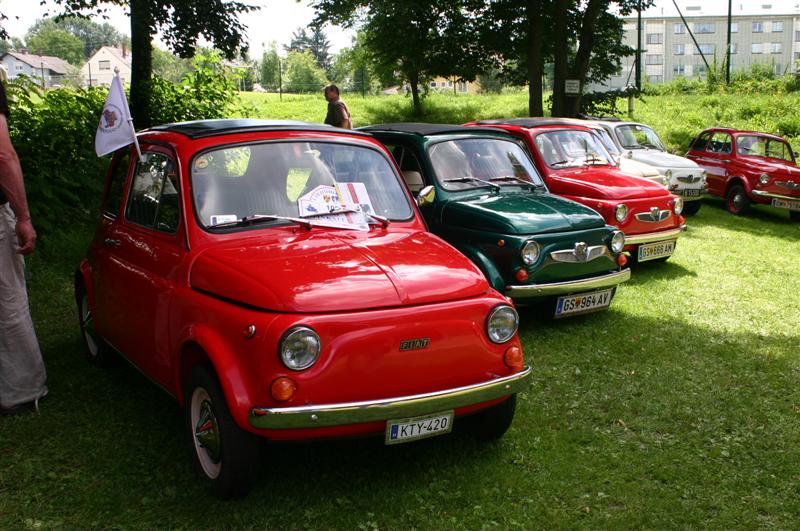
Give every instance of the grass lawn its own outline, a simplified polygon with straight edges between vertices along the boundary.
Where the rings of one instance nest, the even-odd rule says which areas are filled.
[[[243,501],[221,502],[211,497],[193,474],[183,440],[180,411],[174,402],[127,364],[104,372],[84,362],[72,298],[71,272],[90,236],[90,228],[50,241],[29,261],[32,308],[48,367],[51,392],[40,414],[0,419],[0,529],[175,528],[404,528],[711,528],[796,527],[800,513],[800,355],[798,351],[800,308],[800,227],[785,215],[759,206],[748,218],[733,218],[713,199],[693,218],[672,259],[665,263],[638,266],[607,312],[551,323],[523,310],[521,334],[526,354],[536,371],[532,387],[521,396],[514,425],[502,441],[483,445],[460,433],[397,447],[383,447],[381,439],[267,446],[268,465],[253,493]]]

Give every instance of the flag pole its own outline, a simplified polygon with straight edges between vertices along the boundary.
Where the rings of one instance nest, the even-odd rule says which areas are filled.
[[[145,160],[141,151],[141,150],[133,123],[133,119],[129,112],[127,117],[127,121],[131,129],[132,134],[134,143],[139,159],[141,163],[145,163]],[[124,92],[124,89],[120,80],[118,85],[121,92],[120,96],[122,101],[127,101],[127,97]],[[114,70],[115,76],[119,81],[119,68],[116,66]]]

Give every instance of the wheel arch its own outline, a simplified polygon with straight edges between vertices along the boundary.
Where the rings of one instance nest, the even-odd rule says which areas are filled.
[[[492,260],[476,246],[467,244],[457,246],[457,249],[470,259],[479,268],[486,278],[491,287],[504,294],[506,287],[506,283],[502,275]]]

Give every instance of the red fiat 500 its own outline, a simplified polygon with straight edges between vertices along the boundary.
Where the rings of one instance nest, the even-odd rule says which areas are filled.
[[[726,198],[726,208],[735,215],[744,214],[753,203],[767,204],[779,209],[788,210],[791,219],[800,221],[800,169],[796,164],[795,155],[787,141],[781,137],[769,134],[723,128],[712,128],[704,131],[693,141],[687,156],[706,170],[709,193]]]
[[[564,124],[542,125],[538,120],[514,119],[510,120],[490,120],[483,122],[466,124],[496,127],[504,130],[524,140],[532,153],[536,164],[551,192],[579,202],[598,211],[609,224],[617,227],[625,233],[626,249],[635,261],[666,260],[674,251],[678,237],[685,228],[684,219],[681,215],[683,200],[667,191],[665,187],[651,180],[622,173],[592,131],[585,126]]]
[[[76,297],[89,359],[102,366],[117,351],[185,406],[185,424],[198,468],[220,497],[244,495],[257,476],[260,438],[278,441],[381,434],[389,445],[448,432],[463,421],[480,438],[498,438],[508,429],[515,411],[515,393],[529,384],[530,369],[524,366],[517,330],[518,316],[507,300],[489,287],[480,270],[452,247],[426,231],[421,216],[383,146],[366,134],[296,122],[221,120],[159,126],[139,134],[143,158],[124,148],[115,154],[107,180],[102,219],[87,254],[76,272]]]

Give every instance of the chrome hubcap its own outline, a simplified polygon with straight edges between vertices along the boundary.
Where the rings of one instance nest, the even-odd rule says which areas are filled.
[[[88,295],[83,294],[81,301],[81,316],[80,314],[81,325],[87,346],[92,356],[96,356],[98,352],[97,343],[95,337],[95,332],[92,315],[88,300]]]
[[[738,193],[734,195],[733,200],[733,206],[734,206],[736,210],[740,210],[743,206],[744,202],[743,194],[742,193]]]
[[[195,425],[195,438],[197,443],[205,452],[213,463],[219,463],[220,459],[220,442],[218,424],[209,400],[202,400],[198,414],[198,418]]]

